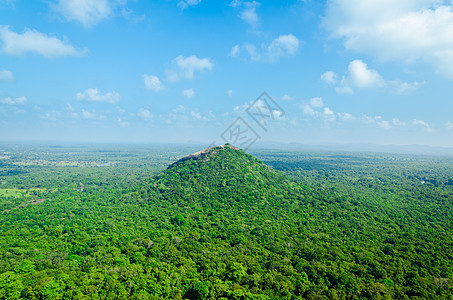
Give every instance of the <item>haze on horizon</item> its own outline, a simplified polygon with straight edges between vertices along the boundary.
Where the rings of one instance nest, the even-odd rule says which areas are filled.
[[[203,0],[147,1],[85,0],[83,5],[75,0],[28,1],[22,0],[0,0],[0,141],[106,142],[113,143],[173,143],[190,141],[221,144],[225,142],[225,136],[239,118],[243,121],[241,129],[252,130],[260,142],[298,143],[311,145],[324,144],[342,144],[421,145],[453,147],[453,103],[450,89],[453,78],[453,5],[450,1],[424,0],[379,1],[375,0],[279,1],[209,1]],[[266,112],[270,118],[256,120],[250,112],[250,107]],[[265,101],[254,102],[265,91],[278,107],[269,107]],[[241,142],[228,140],[239,146]]]

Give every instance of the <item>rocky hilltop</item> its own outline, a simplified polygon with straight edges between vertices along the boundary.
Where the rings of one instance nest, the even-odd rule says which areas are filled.
[[[175,162],[171,164],[170,164],[168,168],[170,168],[178,163],[193,159],[199,159],[208,160],[210,156],[214,155],[219,151],[226,149],[224,148],[229,148],[233,150],[238,150],[240,149],[236,147],[229,144],[225,144],[225,145],[216,146],[212,147],[209,147],[203,150],[187,155]]]

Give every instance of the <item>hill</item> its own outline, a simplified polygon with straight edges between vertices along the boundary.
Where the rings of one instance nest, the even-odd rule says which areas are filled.
[[[239,207],[259,206],[265,203],[280,206],[283,202],[302,197],[301,192],[301,187],[290,180],[282,173],[273,169],[244,151],[229,145],[212,147],[184,157],[171,165],[163,172],[154,178],[151,186],[170,202],[182,207],[193,205],[207,207],[221,206],[226,208]]]

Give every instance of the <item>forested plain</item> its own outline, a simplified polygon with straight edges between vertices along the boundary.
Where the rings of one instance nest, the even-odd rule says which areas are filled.
[[[185,155],[201,150],[202,146],[160,145],[148,146],[79,145],[0,145],[0,299],[453,299],[453,157],[394,154],[262,149],[246,152],[228,147],[212,149],[200,158],[173,163]]]

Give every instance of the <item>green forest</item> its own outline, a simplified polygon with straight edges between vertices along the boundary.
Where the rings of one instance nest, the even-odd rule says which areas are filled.
[[[249,152],[227,145],[210,148],[196,157],[179,161],[185,155],[201,150],[203,146],[159,145],[150,146],[68,145],[0,145],[0,299],[328,299],[453,299],[453,157],[378,153],[260,149]]]

